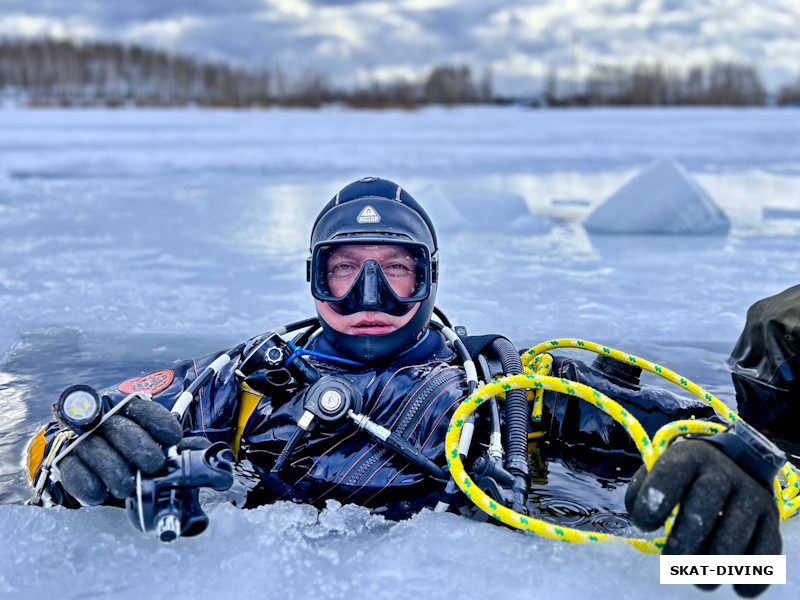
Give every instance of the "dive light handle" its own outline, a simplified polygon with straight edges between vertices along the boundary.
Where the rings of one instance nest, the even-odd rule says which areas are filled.
[[[180,536],[193,536],[203,532],[208,524],[208,518],[199,504],[199,490],[204,487],[222,491],[229,489],[233,483],[233,455],[227,444],[218,442],[203,450],[188,450],[179,454],[175,447],[169,448],[165,467],[155,476],[144,476],[137,471],[135,493],[125,501],[126,513],[133,526],[143,532],[155,531],[162,542],[170,542]]]

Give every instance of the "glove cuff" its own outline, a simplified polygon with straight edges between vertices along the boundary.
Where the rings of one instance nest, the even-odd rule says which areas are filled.
[[[771,490],[773,480],[787,460],[787,455],[771,441],[743,420],[737,418],[727,430],[697,439],[701,439],[715,446],[735,462],[748,474]]]

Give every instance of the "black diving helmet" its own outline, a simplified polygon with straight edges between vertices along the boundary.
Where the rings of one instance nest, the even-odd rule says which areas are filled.
[[[327,303],[338,314],[352,314],[363,311],[375,311],[397,316],[405,315],[419,302],[419,308],[405,325],[390,333],[374,335],[350,335],[335,330],[319,315],[326,337],[345,355],[357,361],[369,363],[393,358],[412,347],[426,331],[432,314],[437,290],[438,263],[436,235],[429,217],[412,196],[393,182],[376,178],[364,178],[345,187],[323,208],[313,227],[310,247],[311,255],[307,263],[307,276],[314,299]]]

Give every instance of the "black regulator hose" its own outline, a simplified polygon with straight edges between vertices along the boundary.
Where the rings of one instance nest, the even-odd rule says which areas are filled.
[[[505,455],[504,466],[515,478],[515,483],[513,487],[515,511],[525,511],[525,507],[530,480],[528,457],[529,412],[526,390],[518,389],[506,391],[505,414]],[[517,349],[507,338],[499,337],[492,342],[491,348],[497,353],[503,368],[503,372],[508,375],[518,375],[524,373],[522,363]]]

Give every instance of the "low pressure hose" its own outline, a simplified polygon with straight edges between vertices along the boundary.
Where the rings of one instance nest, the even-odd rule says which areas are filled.
[[[528,456],[529,410],[526,390],[516,389],[506,391],[505,414],[505,468],[516,478],[512,489],[514,496],[514,510],[518,512],[526,512],[525,508],[530,480]],[[505,375],[520,375],[524,373],[520,356],[515,346],[506,338],[499,337],[492,342],[491,348],[498,354]]]

